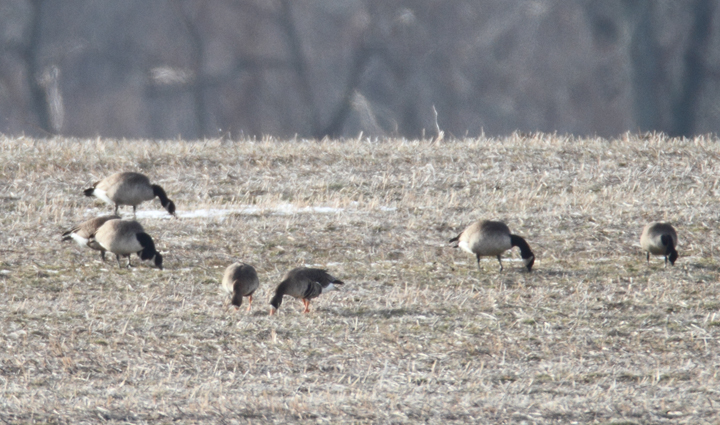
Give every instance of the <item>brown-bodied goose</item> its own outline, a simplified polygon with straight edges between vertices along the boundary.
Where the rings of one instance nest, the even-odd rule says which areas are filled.
[[[85,196],[94,196],[106,202],[106,203],[115,205],[115,214],[118,214],[118,207],[121,205],[129,205],[133,206],[133,214],[135,214],[137,205],[145,201],[150,200],[157,196],[159,198],[162,205],[171,215],[175,215],[175,205],[167,196],[163,188],[158,185],[151,184],[147,176],[134,172],[119,172],[111,175],[93,184],[93,187],[84,190]]]
[[[122,267],[120,260],[120,256],[124,256],[128,258],[127,268],[131,266],[130,261],[131,254],[136,253],[143,260],[149,260],[154,258],[155,266],[162,270],[163,255],[156,251],[154,243],[152,239],[144,230],[141,224],[136,221],[128,220],[109,220],[102,225],[95,234],[88,239],[87,245],[94,249],[102,249],[115,253],[119,267]]]
[[[107,221],[116,219],[120,219],[120,217],[116,215],[106,215],[98,217],[83,222],[62,234],[62,241],[74,240],[79,246],[95,249],[100,251],[102,260],[105,261],[105,254],[106,250],[102,247],[98,245],[94,247],[90,247],[87,243],[89,238],[96,233],[99,228]]]
[[[676,248],[678,242],[677,233],[671,224],[667,223],[654,222],[645,226],[642,233],[640,241],[642,249],[647,252],[647,262],[649,263],[650,254],[657,255],[661,255],[665,257],[665,265],[667,265],[668,259],[673,266],[679,255]]]
[[[251,309],[253,294],[259,285],[259,280],[255,269],[251,266],[247,264],[238,262],[227,267],[224,273],[221,286],[231,298],[231,304],[235,306],[236,310],[241,306],[243,297],[248,297],[249,304],[247,309],[248,313]]]
[[[271,306],[270,315],[273,315],[282,303],[283,295],[288,295],[302,300],[305,307],[303,313],[309,312],[310,299],[318,297],[322,293],[330,290],[337,289],[335,285],[341,285],[345,283],[331,275],[326,270],[314,268],[299,267],[288,272],[284,279],[278,286],[273,297],[270,302]]]
[[[496,256],[500,264],[500,271],[504,270],[501,259],[502,253],[516,246],[520,249],[522,259],[526,268],[530,272],[534,263],[535,257],[527,242],[521,237],[510,233],[508,226],[502,222],[485,220],[481,220],[472,224],[456,237],[450,240],[450,242],[457,242],[455,248],[459,247],[463,250],[476,256],[479,270],[480,268],[480,257],[485,256]]]

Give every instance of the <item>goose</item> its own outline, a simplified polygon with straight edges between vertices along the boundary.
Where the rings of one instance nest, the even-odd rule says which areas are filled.
[[[283,296],[286,295],[301,299],[305,307],[303,313],[309,313],[309,308],[310,300],[329,290],[338,289],[335,285],[341,285],[345,283],[331,275],[326,270],[314,268],[299,267],[288,272],[283,280],[276,289],[275,294],[270,303],[271,305],[270,315],[272,316],[280,306],[282,304]]]
[[[236,310],[241,306],[243,296],[248,297],[249,304],[247,309],[248,313],[251,309],[253,294],[259,285],[259,280],[255,269],[248,264],[237,262],[227,267],[224,273],[221,286],[231,298],[231,304],[235,306]]]
[[[496,256],[500,264],[500,271],[504,270],[501,259],[502,253],[516,246],[520,249],[521,255],[528,272],[531,272],[535,257],[528,244],[522,237],[512,234],[505,223],[498,221],[481,220],[472,224],[456,237],[450,240],[450,242],[457,242],[456,248],[458,247],[467,252],[476,256],[479,270],[480,269],[480,256]]]
[[[103,249],[111,252],[115,254],[118,262],[118,266],[122,267],[120,260],[120,256],[124,256],[128,258],[127,268],[131,266],[130,258],[131,254],[136,253],[143,260],[154,259],[155,266],[162,270],[162,265],[163,259],[161,254],[156,251],[154,243],[152,239],[144,230],[141,224],[136,221],[130,220],[109,220],[99,227],[95,234],[90,236],[87,243],[88,246],[94,249]]]
[[[116,219],[120,219],[120,217],[116,215],[106,215],[90,219],[81,223],[62,234],[62,241],[74,240],[79,245],[83,247],[88,247],[87,242],[91,235],[95,234],[98,229],[107,221]],[[106,250],[100,246],[97,246],[93,249],[100,250],[102,261],[105,261],[105,254]]]
[[[133,206],[133,214],[136,215],[136,206],[145,201],[150,200],[157,196],[159,198],[162,205],[171,215],[175,216],[175,205],[167,196],[163,188],[158,185],[150,184],[149,178],[142,174],[134,172],[119,172],[111,175],[93,184],[93,187],[84,190],[85,196],[94,196],[109,204],[115,204],[115,214],[118,214],[118,207],[121,205],[129,205]]]
[[[665,266],[667,265],[668,259],[673,266],[679,255],[676,249],[678,240],[676,231],[671,224],[667,223],[654,222],[645,226],[642,233],[640,241],[642,249],[647,252],[647,262],[649,263],[650,254],[657,255],[661,255],[665,257]]]

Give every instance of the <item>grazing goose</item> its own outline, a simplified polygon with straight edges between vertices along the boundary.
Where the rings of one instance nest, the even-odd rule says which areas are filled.
[[[163,188],[158,185],[151,185],[148,177],[142,174],[133,172],[119,172],[111,175],[97,182],[90,188],[83,191],[86,196],[94,196],[104,201],[109,204],[115,204],[115,214],[118,214],[118,209],[119,205],[129,205],[133,206],[133,214],[135,214],[137,205],[145,201],[150,200],[157,196],[159,198],[162,205],[171,215],[175,215],[175,205],[167,196]]]
[[[105,261],[105,254],[106,250],[100,246],[90,247],[87,243],[89,238],[96,233],[99,228],[107,221],[116,219],[120,219],[120,217],[116,215],[105,215],[88,220],[83,222],[62,234],[62,241],[75,240],[78,245],[95,249],[100,251],[102,260]]]
[[[155,266],[162,270],[162,263],[163,259],[160,253],[156,251],[154,243],[152,239],[144,230],[141,224],[135,221],[127,220],[109,220],[100,227],[95,234],[88,239],[87,245],[94,249],[102,249],[115,253],[119,267],[122,267],[120,263],[120,256],[124,256],[128,258],[128,268],[131,266],[130,259],[131,254],[136,253],[143,260],[148,260],[154,258]]]
[[[522,237],[511,234],[507,225],[502,222],[497,221],[481,220],[472,224],[456,237],[450,240],[450,242],[458,242],[455,248],[459,247],[463,250],[476,256],[479,270],[480,268],[479,260],[481,256],[496,256],[500,264],[500,271],[503,270],[501,255],[504,251],[508,250],[515,246],[519,248],[526,268],[530,272],[534,263],[535,257],[528,244]]]
[[[242,297],[247,296],[249,304],[247,309],[248,313],[251,309],[252,299],[252,295],[259,286],[259,280],[255,269],[250,265],[243,263],[234,263],[226,268],[223,277],[221,286],[227,294],[231,296],[231,304],[235,306],[237,310],[242,303]]]
[[[309,312],[310,299],[318,297],[322,293],[333,289],[337,289],[334,285],[341,285],[345,283],[332,276],[325,270],[313,268],[299,267],[288,272],[284,279],[278,286],[270,303],[271,305],[270,315],[272,316],[282,303],[283,296],[286,295],[301,299],[305,307],[303,313]]]
[[[650,254],[657,255],[661,255],[665,257],[665,266],[667,265],[668,259],[673,266],[679,255],[676,249],[678,240],[676,232],[672,225],[668,223],[653,222],[645,226],[642,233],[640,241],[642,249],[647,251],[647,262],[649,263]]]

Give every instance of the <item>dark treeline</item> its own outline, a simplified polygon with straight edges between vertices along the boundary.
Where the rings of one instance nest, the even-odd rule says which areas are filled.
[[[373,136],[434,137],[438,127],[453,136],[506,134],[518,130],[614,136],[626,131],[662,131],[675,136],[717,132],[720,127],[720,9],[714,0],[532,0],[214,0],[210,2],[191,0],[0,0],[0,133],[42,136],[57,134],[82,137],[169,138],[239,137],[269,134],[280,137]]]

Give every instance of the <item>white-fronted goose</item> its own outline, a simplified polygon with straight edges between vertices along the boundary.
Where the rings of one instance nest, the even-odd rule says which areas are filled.
[[[242,303],[242,298],[247,296],[249,304],[247,310],[249,313],[252,303],[252,295],[259,286],[259,280],[255,269],[251,266],[247,264],[238,262],[227,267],[224,273],[221,286],[231,298],[231,304],[235,306],[237,310]]]
[[[673,266],[679,255],[676,249],[678,241],[676,232],[672,225],[668,223],[653,222],[645,226],[642,233],[640,241],[642,249],[647,252],[647,262],[649,263],[650,254],[657,255],[661,255],[665,257],[665,265],[667,265],[668,259]]]
[[[120,263],[120,256],[124,256],[128,258],[128,263],[127,267],[130,267],[130,255],[136,252],[142,260],[154,259],[155,266],[162,270],[162,255],[156,251],[154,243],[152,239],[144,230],[141,224],[136,221],[128,220],[109,220],[102,225],[95,234],[90,237],[87,243],[88,246],[94,249],[102,249],[115,253],[119,267],[123,267]]]
[[[83,191],[86,196],[94,196],[106,202],[106,203],[115,205],[115,214],[118,214],[118,209],[119,205],[129,205],[133,206],[133,212],[135,215],[137,205],[145,201],[150,200],[157,196],[159,198],[162,205],[171,215],[175,215],[175,205],[167,196],[163,188],[158,185],[151,184],[147,176],[134,172],[119,172],[111,175],[97,182],[90,188]]]
[[[100,251],[102,260],[105,261],[105,254],[106,250],[100,246],[90,247],[87,243],[89,238],[96,233],[99,228],[107,221],[116,219],[120,219],[120,217],[116,215],[106,215],[87,220],[83,222],[62,234],[62,241],[74,240],[79,245],[83,247],[95,249]]]
[[[500,264],[500,271],[504,270],[501,259],[501,254],[515,246],[519,248],[526,268],[530,272],[534,263],[534,255],[526,241],[521,237],[510,233],[508,226],[502,222],[485,220],[480,220],[470,225],[460,234],[456,237],[450,240],[450,242],[457,242],[456,248],[459,247],[463,250],[476,256],[479,270],[480,268],[480,257],[485,256],[496,256]]]
[[[273,297],[270,302],[271,306],[270,315],[273,315],[282,303],[283,295],[288,295],[298,299],[301,299],[305,307],[303,313],[309,312],[310,299],[318,297],[322,293],[333,289],[337,289],[335,285],[341,285],[345,283],[331,275],[326,270],[314,268],[299,267],[288,272],[284,279],[278,286]]]

